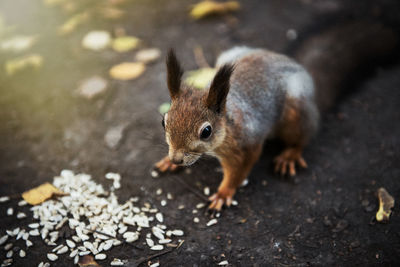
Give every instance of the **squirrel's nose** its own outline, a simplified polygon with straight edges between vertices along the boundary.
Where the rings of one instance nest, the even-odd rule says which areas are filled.
[[[179,164],[178,165],[183,163],[183,158],[179,158],[175,157],[170,160],[175,164]]]
[[[184,162],[183,157],[184,154],[180,152],[176,152],[174,153],[170,153],[173,155],[170,155],[170,159],[172,163],[177,164],[178,164],[178,165],[183,163]]]

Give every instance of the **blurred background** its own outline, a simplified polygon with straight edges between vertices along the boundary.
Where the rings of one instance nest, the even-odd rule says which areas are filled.
[[[90,173],[100,182],[104,182],[104,174],[110,171],[122,173],[121,199],[145,194],[141,187],[152,193],[160,186],[176,194],[176,201],[195,206],[198,201],[194,195],[167,178],[153,180],[149,174],[153,164],[166,154],[167,148],[164,139],[160,113],[167,109],[169,98],[165,80],[164,56],[169,48],[174,47],[184,67],[188,71],[212,67],[219,53],[235,45],[262,47],[289,54],[297,43],[318,34],[320,28],[347,20],[357,21],[367,18],[381,22],[398,31],[400,23],[399,1],[275,0],[218,1],[219,5],[209,10],[194,9],[197,0],[0,0],[0,195],[16,194],[47,181],[64,169]],[[279,150],[279,144],[271,142],[253,171],[249,185],[238,193],[239,208],[225,211],[226,221],[211,230],[192,226],[191,210],[171,211],[171,218],[178,218],[187,225],[188,241],[179,252],[165,256],[165,262],[173,266],[208,266],[228,257],[233,266],[291,265],[338,265],[342,266],[392,264],[400,261],[400,221],[397,206],[389,225],[370,224],[378,204],[374,193],[378,187],[385,186],[397,200],[400,196],[400,139],[400,69],[395,53],[389,61],[373,67],[373,71],[356,77],[354,91],[324,116],[320,133],[304,154],[310,167],[293,179],[280,179],[272,173],[272,158]],[[196,189],[208,186],[215,192],[221,175],[217,161],[206,159],[178,175]],[[11,218],[2,218],[0,225],[15,224]],[[198,73],[201,84],[210,74],[206,71],[205,77]],[[296,232],[300,232],[294,241],[289,237]],[[364,208],[360,203],[363,199],[369,202]]]

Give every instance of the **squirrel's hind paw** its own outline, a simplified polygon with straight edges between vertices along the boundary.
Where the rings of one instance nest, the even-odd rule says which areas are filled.
[[[275,167],[275,173],[276,173],[280,172],[282,176],[289,172],[290,176],[292,176],[296,175],[296,171],[295,167],[296,163],[301,167],[303,168],[307,168],[307,164],[303,157],[301,156],[302,150],[298,148],[287,148],[279,155],[274,159]]]
[[[175,171],[179,166],[171,162],[168,156],[165,156],[164,158],[159,161],[154,165],[155,169],[162,173],[164,172],[171,171]]]

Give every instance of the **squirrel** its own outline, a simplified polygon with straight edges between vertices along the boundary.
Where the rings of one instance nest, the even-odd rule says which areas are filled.
[[[204,90],[197,90],[181,82],[183,70],[173,50],[169,51],[166,61],[167,71],[167,83],[171,100],[170,110],[163,117],[162,124],[165,130],[165,138],[169,148],[168,155],[154,165],[161,172],[177,170],[178,166],[188,166],[193,164],[203,155],[208,155],[218,158],[223,170],[223,178],[217,192],[209,198],[209,209],[219,211],[224,205],[230,206],[236,190],[244,181],[259,158],[266,139],[276,137],[282,140],[285,146],[282,152],[274,158],[274,171],[284,175],[296,175],[296,166],[307,169],[307,164],[302,155],[303,150],[317,131],[321,112],[331,107],[337,97],[346,78],[361,65],[368,65],[372,60],[390,55],[398,43],[397,35],[379,23],[361,22],[352,22],[337,25],[316,36],[309,38],[296,48],[293,58],[265,49],[242,46],[232,48],[221,53],[216,62],[218,70],[209,86]]]

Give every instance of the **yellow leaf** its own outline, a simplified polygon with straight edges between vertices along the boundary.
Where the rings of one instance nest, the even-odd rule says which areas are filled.
[[[25,201],[32,205],[36,205],[41,203],[45,201],[55,195],[66,195],[65,193],[49,183],[46,183],[23,193],[22,196]]]
[[[376,218],[378,222],[385,222],[389,220],[391,212],[391,210],[394,206],[395,202],[394,198],[383,188],[382,187],[378,189],[379,206],[379,210],[376,214]]]
[[[69,18],[64,24],[60,26],[58,30],[59,34],[64,35],[68,34],[74,31],[77,27],[85,22],[89,19],[89,13],[87,12],[83,12],[78,14],[77,14]]]
[[[114,66],[111,68],[109,72],[110,76],[116,79],[123,80],[129,80],[134,79],[140,76],[145,70],[145,65],[142,63],[132,63],[126,62]]]
[[[9,75],[13,75],[15,73],[28,67],[38,68],[42,66],[43,60],[42,56],[36,54],[32,54],[30,55],[6,61],[5,66],[6,73]]]
[[[209,85],[210,81],[211,82],[215,75],[216,71],[216,69],[212,68],[202,68],[197,70],[191,71],[189,71],[185,80],[185,83],[199,89],[202,89]]]
[[[240,4],[236,1],[230,1],[219,3],[221,2],[215,2],[210,0],[206,0],[195,4],[190,13],[190,16],[194,18],[195,19],[200,19],[209,15],[224,14],[229,12],[236,11],[240,8]]]
[[[112,47],[115,51],[120,52],[126,52],[134,49],[139,45],[140,41],[138,38],[130,36],[122,36],[124,37],[119,37],[113,40],[112,45]]]

